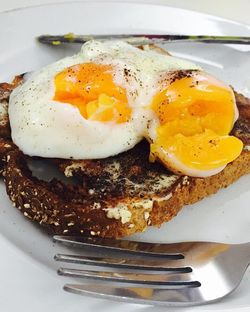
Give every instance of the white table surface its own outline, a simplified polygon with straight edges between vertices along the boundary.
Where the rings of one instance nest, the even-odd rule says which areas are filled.
[[[0,262],[1,273],[0,294],[0,301],[4,306],[4,311],[0,308],[1,311],[6,312],[13,312],[13,302],[9,302],[6,306],[5,290],[10,288],[13,289],[13,300],[20,303],[18,311],[23,312],[39,311],[42,306],[41,300],[44,293],[49,292],[54,294],[54,307],[50,307],[52,311],[76,311],[72,306],[70,307],[67,303],[67,298],[70,294],[65,293],[65,301],[58,302],[57,299],[58,293],[61,289],[62,283],[56,274],[48,276],[48,272],[38,265],[31,268],[30,263],[26,257],[26,256],[17,251],[15,247],[9,244],[7,240],[1,239],[0,244],[1,255]],[[125,0],[128,2],[142,2],[162,4],[194,10],[224,17],[245,23],[250,24],[249,11],[250,13],[250,0],[164,0],[136,0],[138,1]],[[31,5],[38,5],[53,2],[62,2],[62,0],[0,0],[0,11],[10,10]],[[34,273],[34,279],[29,276],[29,280],[19,280],[20,270],[23,272],[27,271],[27,275],[31,269]],[[37,298],[33,298],[32,303],[29,297],[29,289],[35,288],[40,290],[36,292],[37,294]],[[8,277],[8,270],[11,266],[17,280],[10,280]],[[27,291],[27,296],[23,296],[21,297],[18,291],[19,287],[24,287]],[[15,264],[17,260],[21,265],[16,268]],[[64,2],[70,2],[70,0],[64,0]],[[39,279],[35,278],[39,275]],[[50,282],[48,285],[48,278]]]

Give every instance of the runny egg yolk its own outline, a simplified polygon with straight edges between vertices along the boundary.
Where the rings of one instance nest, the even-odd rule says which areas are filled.
[[[69,67],[57,74],[54,81],[55,85],[55,92],[53,100],[64,103],[68,103],[73,105],[78,108],[82,116],[87,119],[104,122],[113,121],[117,123],[122,123],[128,121],[131,115],[131,109],[128,104],[126,93],[125,89],[115,84],[113,80],[112,72],[113,68],[109,65],[90,63],[84,63]]]
[[[156,138],[151,145],[151,152],[150,159],[153,161],[158,158],[164,164],[175,172],[190,175],[190,169],[201,170],[201,171],[215,169],[224,166],[238,157],[242,151],[243,143],[237,138],[233,136],[228,136],[236,119],[237,111],[233,92],[230,87],[225,86],[214,78],[204,73],[197,71],[192,72],[192,73],[171,81],[154,97],[151,106],[158,117],[160,125],[157,129]],[[181,163],[183,168],[188,168],[187,173],[177,165]]]

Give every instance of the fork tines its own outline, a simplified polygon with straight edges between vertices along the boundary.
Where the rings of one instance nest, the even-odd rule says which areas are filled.
[[[192,268],[185,263],[185,252],[197,243],[156,244],[122,240],[114,240],[91,237],[77,237],[55,236],[53,240],[68,245],[82,247],[90,247],[99,254],[103,250],[115,252],[115,256],[110,257],[80,255],[58,254],[54,257],[56,261],[79,264],[103,267],[109,267],[113,271],[106,271],[102,269],[94,270],[63,268],[59,268],[58,274],[71,277],[98,280],[106,284],[70,284],[65,285],[64,289],[71,292],[120,300],[139,302],[150,304],[163,304],[162,296],[164,295],[164,304],[174,302],[189,304],[190,300],[190,295],[197,300],[195,292],[192,296],[192,289],[194,290],[201,285],[192,275]],[[141,284],[143,287],[131,287],[117,286],[117,283],[128,283],[132,285]],[[189,289],[188,293],[185,291]],[[167,303],[166,296],[168,297]]]
[[[53,237],[54,241],[62,243],[68,245],[80,247],[96,247],[104,249],[108,249],[118,251],[122,251],[134,254],[148,255],[153,256],[162,256],[177,259],[181,259],[185,256],[181,253],[187,250],[186,244],[181,243],[169,244],[162,244],[142,242],[123,240],[117,240],[107,239],[96,237],[85,237],[63,236],[57,236],[57,235]]]

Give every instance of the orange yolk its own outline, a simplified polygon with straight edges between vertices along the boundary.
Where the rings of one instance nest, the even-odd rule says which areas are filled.
[[[125,89],[115,84],[112,75],[112,68],[110,65],[106,65],[91,63],[86,63],[82,64],[78,64],[67,68],[55,76],[55,92],[53,100],[71,104],[78,108],[81,114],[84,118],[102,122],[113,121],[117,123],[122,123],[128,121],[131,115],[131,109],[128,104],[126,93]]]
[[[178,168],[174,168],[170,158],[173,157],[189,168],[204,170],[218,168],[232,161],[240,155],[243,147],[242,143],[238,138],[228,135],[232,128],[234,123],[236,114],[234,94],[230,88],[222,85],[207,75],[197,72],[192,75],[176,80],[166,87],[154,97],[151,106],[159,118],[160,124],[157,130],[157,138],[151,145],[151,154],[150,159],[153,161],[157,158],[174,171],[179,172]]]

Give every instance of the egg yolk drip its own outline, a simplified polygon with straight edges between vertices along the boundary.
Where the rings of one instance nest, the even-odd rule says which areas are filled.
[[[243,144],[238,138],[228,135],[232,128],[236,118],[235,117],[237,113],[233,91],[229,87],[222,85],[222,83],[202,72],[194,72],[183,77],[175,79],[160,91],[153,99],[151,107],[158,117],[160,124],[157,130],[156,138],[151,145],[151,151],[150,158],[153,162],[158,157],[165,165],[174,171],[179,173],[180,169],[174,166],[173,158],[188,168],[202,170],[208,170],[218,168],[225,165],[238,157],[242,150]]]
[[[109,65],[90,63],[82,63],[67,68],[55,76],[55,92],[53,100],[64,103],[68,103],[73,105],[78,108],[82,116],[87,119],[104,122],[113,121],[117,123],[122,123],[128,121],[131,115],[131,109],[128,104],[126,93],[125,89],[115,84],[113,80],[112,72],[113,68]]]

